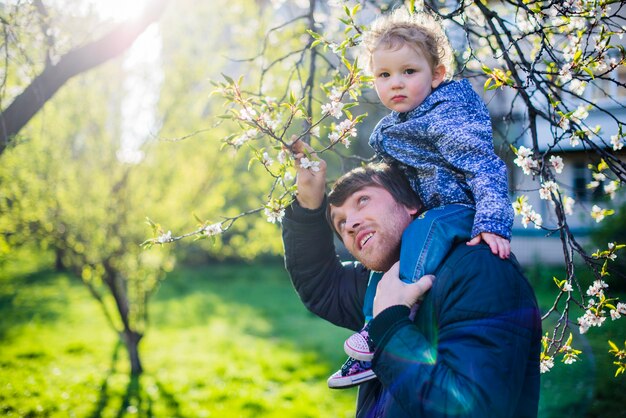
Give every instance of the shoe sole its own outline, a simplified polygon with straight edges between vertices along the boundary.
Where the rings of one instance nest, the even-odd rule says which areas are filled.
[[[353,387],[361,384],[365,382],[377,378],[373,370],[370,369],[359,373],[352,375],[340,377],[333,377],[329,378],[327,382],[329,388],[334,389],[341,389]]]
[[[347,341],[344,344],[344,350],[346,354],[350,357],[354,358],[361,361],[372,361],[374,356],[374,353],[370,352],[365,352],[357,350],[350,346]]]

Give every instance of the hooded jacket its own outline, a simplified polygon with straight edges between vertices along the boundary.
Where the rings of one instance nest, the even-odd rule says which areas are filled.
[[[541,322],[534,293],[513,256],[508,260],[502,260],[492,254],[487,245],[469,246],[462,243],[453,248],[436,273],[436,280],[422,302],[413,321],[409,320],[409,307],[393,306],[378,314],[371,322],[370,335],[378,345],[372,366],[378,378],[364,383],[359,388],[356,418],[456,417],[489,418],[537,418],[539,396],[539,360],[541,345]],[[364,306],[371,306],[374,282],[368,290],[369,270],[357,262],[341,262],[335,251],[332,232],[325,219],[325,206],[317,210],[302,209],[296,202],[288,208],[282,224],[286,266],[293,284],[304,305],[312,312],[336,325],[358,331],[364,322]]]
[[[508,182],[505,163],[494,153],[491,123],[488,111],[482,99],[476,94],[467,80],[444,82],[428,96],[420,106],[407,113],[392,112],[379,121],[368,141],[379,157],[390,163],[398,163],[405,173],[414,191],[418,194],[426,209],[452,204],[463,204],[476,208],[476,214],[471,234],[475,236],[482,232],[491,232],[510,240],[513,221],[513,210],[508,195]]]

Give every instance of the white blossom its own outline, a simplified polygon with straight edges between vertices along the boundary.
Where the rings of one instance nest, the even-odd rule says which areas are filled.
[[[241,146],[248,141],[253,138],[259,133],[256,129],[250,129],[246,131],[241,135],[234,140],[233,143],[236,147],[240,147]]]
[[[240,112],[239,115],[240,119],[244,120],[245,121],[252,121],[256,115],[256,113],[254,109],[243,108]]]
[[[287,160],[288,159],[288,155],[286,151],[283,148],[279,153],[278,152],[277,159],[280,164],[284,164]]]
[[[533,151],[523,146],[519,146],[521,147],[517,151],[517,157],[514,161],[515,164],[522,168],[524,174],[528,175],[532,174],[534,169],[538,168],[538,163],[531,157],[532,152]]]
[[[522,225],[526,228],[530,222],[534,223],[536,229],[541,228],[542,222],[542,216],[534,211],[532,208],[532,206],[527,203],[528,198],[526,196],[522,196],[522,197],[512,204],[514,211],[516,215],[521,215],[521,219]]]
[[[331,115],[332,116],[337,119],[341,118],[343,115],[342,108],[343,110],[344,105],[342,102],[336,101],[331,101],[330,103],[322,105],[321,109],[322,113]]]
[[[614,199],[617,191],[618,189],[619,183],[617,180],[613,180],[606,185],[604,187],[604,192],[609,195],[611,199]]]
[[[217,223],[206,226],[203,230],[203,232],[208,236],[213,236],[221,234],[223,231],[221,223]]]
[[[272,119],[270,115],[267,113],[263,113],[261,116],[260,121],[262,125],[263,125],[269,130],[273,131],[277,129],[279,125],[279,121]]]
[[[345,1],[346,0],[328,0],[328,5],[331,7],[341,7]]]
[[[606,210],[601,208],[597,205],[593,205],[590,216],[597,222],[595,223],[599,223],[605,218],[606,214]]]
[[[578,137],[578,136],[573,134],[570,138],[570,144],[572,147],[576,147],[576,146],[580,145],[580,141]]]
[[[172,233],[173,232],[169,231],[166,233],[161,234],[157,239],[156,237],[156,242],[161,244],[169,242],[172,240]]]
[[[337,126],[337,130],[341,132],[342,134],[346,134],[350,136],[355,137],[357,136],[357,131],[355,126],[354,125],[353,121],[349,120],[350,119],[346,119],[343,121],[338,125]]]
[[[604,182],[607,178],[605,174],[600,172],[596,172],[592,173],[592,176],[596,182]]]
[[[318,172],[320,169],[320,161],[314,161],[310,160],[306,157],[302,157],[300,161],[300,166],[305,169],[309,169],[314,172]]]
[[[552,357],[546,357],[540,361],[540,372],[543,373],[550,371],[550,369],[554,367],[554,362]]]
[[[624,139],[617,135],[614,135],[610,137],[610,140],[613,147],[613,150],[617,151],[622,149],[624,145]]]
[[[581,96],[584,92],[586,88],[587,84],[587,82],[579,80],[580,79],[573,79],[570,84],[570,90],[575,94]]]
[[[271,223],[281,222],[285,214],[285,208],[278,202],[274,201],[267,205],[264,210],[264,213],[267,218],[267,221]]]
[[[341,136],[340,132],[334,131],[329,134],[329,141],[332,143],[338,142]]]
[[[558,174],[562,173],[564,166],[562,158],[559,156],[554,156],[554,155],[550,157],[549,161],[552,165],[556,172]]]
[[[540,197],[541,199],[546,200],[552,200],[552,194],[556,194],[558,190],[558,185],[553,181],[548,181],[543,183],[542,182],[541,188],[539,191]]]
[[[611,318],[613,321],[619,319],[621,317],[620,313],[616,310],[611,308],[610,313]]]
[[[586,119],[589,115],[587,108],[583,105],[579,105],[577,109],[572,113],[571,119],[577,123],[580,123],[581,121]]]
[[[266,166],[266,167],[271,165],[272,163],[273,165],[273,160],[266,151],[262,155],[262,164]]]
[[[583,334],[588,331],[589,328],[593,326],[599,327],[603,324],[606,319],[604,316],[595,314],[589,309],[587,309],[584,315],[578,318],[579,330],[581,334]]]
[[[562,290],[565,292],[572,292],[573,290],[573,288],[570,282],[564,284]]]
[[[339,89],[335,87],[334,86],[328,96],[331,101],[334,102],[339,102],[341,99],[342,95],[342,91]]]
[[[572,215],[573,213],[573,207],[576,201],[573,198],[566,196],[563,199],[563,209],[566,215]]]
[[[600,297],[604,294],[604,289],[608,287],[608,286],[604,281],[600,280],[595,280],[592,285],[591,284],[585,293],[589,296],[593,296]]]

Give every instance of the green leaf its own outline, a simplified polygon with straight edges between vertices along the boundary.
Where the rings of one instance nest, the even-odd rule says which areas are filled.
[[[493,81],[493,79],[488,77],[484,84],[484,91],[486,91],[490,90],[490,86]]]
[[[222,76],[230,85],[235,84],[233,79],[225,74],[223,73],[221,73]]]

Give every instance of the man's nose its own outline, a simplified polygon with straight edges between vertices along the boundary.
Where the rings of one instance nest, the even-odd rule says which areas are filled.
[[[346,219],[346,231],[348,234],[352,234],[356,232],[360,226],[362,222],[362,221],[358,215],[359,214],[355,214],[348,216]]]

